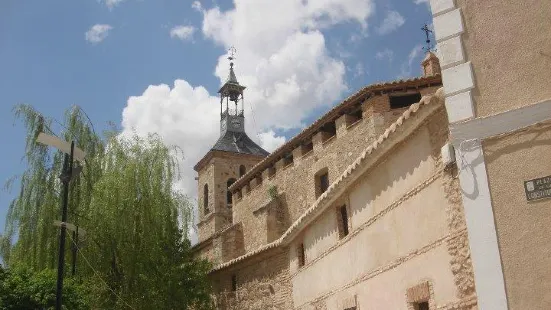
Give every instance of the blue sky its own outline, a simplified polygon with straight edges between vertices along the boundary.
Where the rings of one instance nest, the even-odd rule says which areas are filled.
[[[191,168],[215,141],[218,134],[218,106],[216,92],[227,75],[228,63],[225,59],[228,48],[233,45],[237,48],[236,73],[240,82],[248,87],[245,94],[247,129],[250,135],[269,150],[274,149],[336,103],[361,87],[370,83],[420,75],[420,62],[423,56],[424,33],[420,29],[424,23],[432,23],[426,0],[339,0],[317,1],[291,0],[269,1],[250,0],[226,1],[127,0],[31,1],[3,0],[0,4],[0,126],[4,143],[0,168],[0,182],[23,172],[24,131],[20,123],[14,123],[12,108],[17,103],[28,103],[46,115],[62,120],[64,110],[74,104],[81,106],[91,118],[97,130],[107,129],[107,121],[113,121],[126,132],[158,132],[167,143],[180,145],[184,151],[182,180],[178,186],[186,193],[195,197],[194,173]],[[14,194],[1,191],[0,196],[0,227],[3,231],[7,207]]]

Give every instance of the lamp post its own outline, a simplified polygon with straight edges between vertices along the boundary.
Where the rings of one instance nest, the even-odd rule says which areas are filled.
[[[62,310],[62,294],[63,282],[64,256],[67,225],[67,211],[69,188],[69,184],[73,175],[73,162],[74,158],[80,161],[84,161],[85,153],[81,150],[75,147],[74,142],[69,143],[53,136],[42,133],[40,133],[37,138],[37,142],[46,145],[54,147],[65,153],[64,158],[63,169],[60,178],[63,185],[62,208],[61,230],[58,263],[57,285],[56,296],[56,310]]]

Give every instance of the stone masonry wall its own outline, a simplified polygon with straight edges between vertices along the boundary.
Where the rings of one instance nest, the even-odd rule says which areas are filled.
[[[288,216],[285,222],[292,223],[317,199],[315,189],[315,174],[322,169],[327,169],[330,183],[334,181],[356,158],[367,146],[403,113],[404,109],[391,110],[387,94],[380,95],[376,94],[362,104],[363,118],[357,121],[350,115],[343,115],[335,121],[336,135],[332,136],[325,132],[319,132],[312,137],[313,150],[305,153],[304,147],[297,147],[293,152],[293,163],[285,165],[283,159],[275,163],[275,174],[268,169],[261,173],[262,180],[260,184],[254,179],[242,188],[239,195],[234,193],[234,222],[242,222],[245,244],[245,252],[252,251],[268,241],[263,236],[262,230],[266,230],[267,220],[258,214],[252,214],[255,210],[267,204],[270,200],[268,192],[272,186],[276,186],[280,195],[284,195],[286,199],[282,206],[282,212]],[[429,94],[436,91],[436,86],[419,90],[422,95]]]
[[[199,242],[205,240],[216,232],[232,224],[232,210],[227,203],[227,181],[233,178],[237,180],[239,177],[239,166],[244,165],[247,171],[262,159],[261,158],[238,154],[237,155],[229,154],[216,154],[198,173],[198,193],[199,221],[198,225],[199,231]],[[206,183],[209,189],[208,205],[209,213],[205,215],[203,189]]]
[[[216,305],[216,309],[223,310],[238,310],[293,309],[291,294],[292,290],[290,282],[289,272],[288,249],[275,249],[259,255],[239,263],[225,270],[212,273],[210,277],[214,286]],[[236,276],[237,290],[232,291],[232,276]]]

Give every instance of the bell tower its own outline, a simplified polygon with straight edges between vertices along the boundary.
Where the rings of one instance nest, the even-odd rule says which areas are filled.
[[[233,61],[234,59],[235,50],[232,46],[230,50],[230,55],[228,58],[230,61],[230,70],[229,75],[225,83],[218,92],[220,95],[220,110],[221,122],[220,126],[221,130],[221,135],[224,135],[227,130],[245,133],[244,124],[244,100],[243,93],[246,87],[245,86],[241,86],[237,80],[233,67],[234,65]]]
[[[244,102],[243,95],[246,87],[239,84],[234,69],[235,49],[231,47],[229,56],[230,66],[228,78],[218,92],[220,96],[220,136],[213,146],[201,160],[193,167],[198,173],[198,185],[199,221],[197,225],[199,230],[199,242],[206,240],[217,232],[233,224],[233,203],[231,193],[227,190],[230,185],[242,176],[256,164],[269,154],[248,137],[245,131]]]

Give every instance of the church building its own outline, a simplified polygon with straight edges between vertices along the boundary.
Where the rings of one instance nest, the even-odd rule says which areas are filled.
[[[199,243],[193,247],[195,255],[208,259],[214,264],[210,274],[217,309],[456,310],[551,310],[551,160],[551,83],[551,1],[508,1],[430,0],[438,55],[428,51],[421,65],[422,77],[367,85],[348,97],[273,152],[268,153],[250,139],[244,131],[243,96],[246,88],[239,84],[231,63],[228,80],[220,90],[220,138],[195,167],[198,174],[199,208]]]
[[[457,183],[457,169],[453,166],[448,150],[448,122],[443,103],[439,59],[430,51],[422,62],[423,77],[366,86],[343,101],[272,153],[268,153],[250,139],[244,129],[243,99],[245,87],[239,84],[231,62],[229,77],[220,90],[220,137],[206,155],[197,163],[199,199],[198,243],[194,248],[197,255],[208,259],[215,265],[210,275],[218,309],[361,309],[435,309],[439,307],[468,309],[476,304],[465,225]]]

